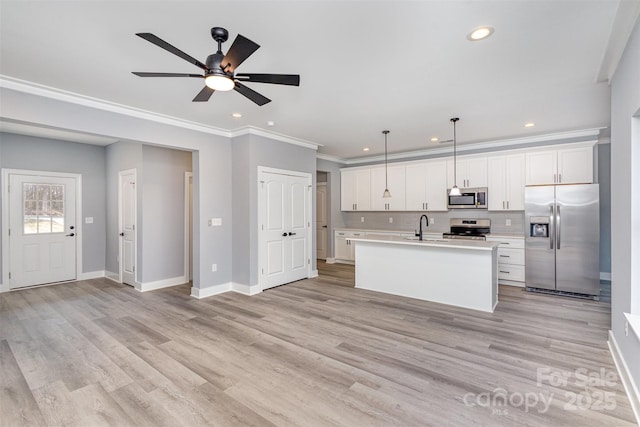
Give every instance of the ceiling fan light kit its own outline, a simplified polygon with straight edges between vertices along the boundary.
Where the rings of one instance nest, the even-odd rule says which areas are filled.
[[[151,33],[137,33],[136,35],[156,45],[202,69],[205,74],[146,72],[133,72],[136,76],[145,77],[180,77],[205,78],[205,87],[194,97],[193,102],[207,102],[214,91],[226,91],[235,90],[255,103],[260,106],[268,104],[271,100],[246,86],[240,82],[277,84],[282,85],[299,86],[300,76],[288,74],[277,74],[235,73],[236,68],[258,49],[259,45],[239,34],[233,42],[226,55],[222,53],[222,43],[228,40],[229,31],[220,27],[213,27],[210,34],[217,43],[217,52],[208,56],[205,64],[194,58]]]

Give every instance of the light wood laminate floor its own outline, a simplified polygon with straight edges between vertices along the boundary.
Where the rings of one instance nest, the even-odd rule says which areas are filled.
[[[275,288],[251,297],[230,293],[199,300],[189,297],[189,285],[143,293],[103,278],[0,294],[0,421],[3,426],[186,425],[418,426],[628,426],[635,425],[629,402],[617,374],[606,343],[611,311],[606,303],[527,293],[518,288],[501,287],[498,308],[491,314],[353,288],[353,267],[318,264],[322,276]]]

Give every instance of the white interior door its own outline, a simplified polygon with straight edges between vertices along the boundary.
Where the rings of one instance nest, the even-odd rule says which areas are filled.
[[[192,172],[185,172],[185,223],[184,227],[185,239],[185,245],[184,249],[185,257],[184,264],[185,262],[185,280],[191,282],[193,278],[193,219],[193,176]]]
[[[327,252],[327,238],[328,240],[327,232],[328,223],[327,206],[327,188],[326,183],[318,183],[316,193],[316,257],[325,261]]]
[[[9,174],[9,283],[11,289],[28,286],[72,280],[76,280],[77,244],[76,216],[77,212],[76,197],[76,178],[70,177],[37,175]]]
[[[127,170],[119,173],[120,236],[120,256],[119,258],[121,282],[135,287],[136,280],[135,276],[136,254],[136,170]]]
[[[261,176],[262,205],[262,219],[261,230],[262,234],[261,261],[262,288],[266,289],[308,277],[308,266],[310,261],[308,251],[308,241],[310,237],[308,203],[309,192],[308,185],[308,178],[275,173],[263,172]]]

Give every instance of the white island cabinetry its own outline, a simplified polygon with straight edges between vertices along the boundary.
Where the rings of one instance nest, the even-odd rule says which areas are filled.
[[[394,236],[363,236],[350,239],[355,245],[355,272],[356,288],[364,289],[489,312],[493,312],[498,301],[497,242],[449,240],[420,241]]]

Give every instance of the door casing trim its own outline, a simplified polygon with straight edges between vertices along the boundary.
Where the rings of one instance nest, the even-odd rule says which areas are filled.
[[[134,207],[135,227],[134,234],[135,238],[134,251],[134,282],[133,286],[135,287],[139,285],[138,276],[139,271],[138,266],[137,252],[138,234],[139,227],[138,229],[137,204],[138,192],[137,169],[132,169],[122,170],[118,172],[118,282],[123,284],[123,271],[122,248],[122,240],[119,235],[123,227],[122,208],[122,179],[123,175],[134,174],[135,190],[135,200]]]

